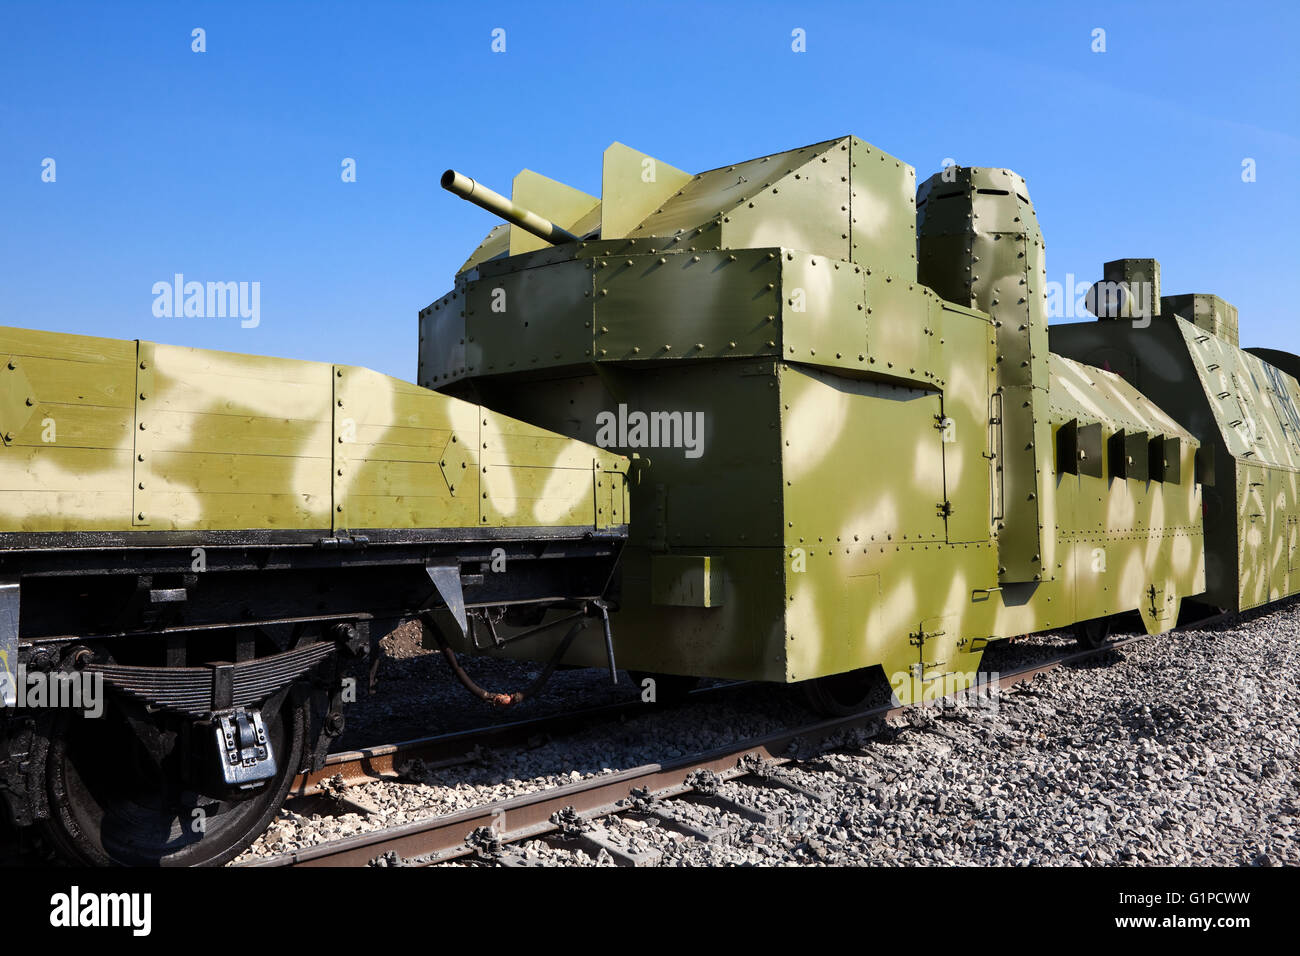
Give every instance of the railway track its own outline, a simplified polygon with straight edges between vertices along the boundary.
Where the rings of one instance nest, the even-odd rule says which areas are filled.
[[[407,762],[421,759],[430,770],[470,762],[482,750],[493,747],[526,745],[531,740],[561,735],[592,726],[644,714],[648,705],[636,699],[513,721],[502,724],[412,739],[407,741],[330,754],[321,770],[301,772],[290,791],[290,801],[337,791],[337,786],[352,787],[379,780],[401,779],[400,767]],[[691,690],[685,698],[692,701],[703,701],[722,697],[750,683],[746,681],[730,681]]]
[[[782,822],[760,803],[718,793],[719,785],[734,782],[742,787],[786,788],[823,803],[829,797],[802,784],[783,769],[799,756],[836,735],[871,727],[907,711],[908,707],[883,705],[850,716],[825,719],[750,738],[709,751],[690,754],[662,763],[654,763],[395,827],[367,833],[241,864],[253,866],[364,866],[373,864],[436,865],[472,856],[503,865],[524,865],[524,857],[511,850],[511,845],[560,833],[592,854],[604,850],[616,864],[629,866],[654,864],[658,851],[635,850],[601,822],[604,817],[635,815],[699,840],[718,840],[723,834],[692,821],[692,814],[679,812],[684,803],[703,803],[756,824],[776,825]],[[1006,673],[944,699],[957,701],[974,693],[1000,692],[1066,665],[1102,656],[1149,639],[1142,634],[1116,639],[1099,648],[1071,652]],[[418,742],[418,748],[376,748],[375,755],[395,775],[394,765],[417,751],[435,755],[448,747],[483,746],[483,736],[472,732]],[[339,754],[333,766],[348,782],[348,772],[365,762],[364,754]],[[497,744],[528,737],[527,728],[506,724],[492,741]],[[331,774],[328,768],[302,781],[305,792],[319,791]],[[1214,627],[1232,615],[1219,615],[1196,622],[1198,628]],[[576,713],[568,724],[577,725],[582,720]],[[617,712],[623,705],[597,709]]]

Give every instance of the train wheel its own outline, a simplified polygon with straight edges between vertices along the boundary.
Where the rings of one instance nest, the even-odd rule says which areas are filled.
[[[819,714],[830,717],[848,716],[891,702],[891,690],[880,667],[867,667],[845,673],[830,675],[802,682],[800,686],[808,705]]]
[[[1112,618],[1105,617],[1077,623],[1074,627],[1074,635],[1076,643],[1083,649],[1097,649],[1106,644],[1110,636],[1112,627]]]
[[[211,781],[216,768],[215,748],[205,746],[213,729],[174,717],[145,713],[110,696],[100,717],[71,716],[51,739],[47,769],[47,790],[51,812],[43,830],[57,850],[73,862],[92,865],[165,866],[220,865],[236,856],[264,831],[282,804],[302,762],[308,705],[295,703],[291,694],[283,693],[262,708],[263,721],[276,758],[277,774],[248,790],[231,790]]]
[[[648,679],[654,681],[654,693],[655,699],[651,702],[660,705],[669,705],[681,702],[699,685],[699,678],[686,676],[636,671],[628,671],[628,675],[637,689],[644,695],[646,687],[644,682]]]

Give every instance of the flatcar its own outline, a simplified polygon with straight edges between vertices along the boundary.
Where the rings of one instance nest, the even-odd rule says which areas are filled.
[[[523,619],[557,605],[596,616],[626,536],[625,458],[459,400],[361,368],[8,328],[0,330],[0,601],[0,794],[14,823],[37,828],[41,841],[72,861],[89,864],[176,865],[225,862],[245,847],[270,823],[300,768],[320,766],[358,690],[347,673],[393,625],[434,603],[464,613],[488,607],[505,620]]]

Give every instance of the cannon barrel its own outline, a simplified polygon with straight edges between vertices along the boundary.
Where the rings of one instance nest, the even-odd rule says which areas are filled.
[[[578,241],[578,237],[558,225],[515,203],[472,179],[449,168],[441,176],[441,187],[548,242],[553,244]]]

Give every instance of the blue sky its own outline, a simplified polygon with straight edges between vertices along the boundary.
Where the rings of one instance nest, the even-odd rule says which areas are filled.
[[[1103,260],[1127,256],[1160,258],[1164,293],[1215,292],[1240,307],[1243,343],[1300,351],[1300,329],[1291,288],[1300,251],[1300,74],[1292,46],[1300,28],[1297,4],[878,4],[609,2],[580,4],[273,3],[2,3],[0,18],[0,323],[361,365],[414,378],[417,311],[449,288],[453,273],[494,220],[437,188],[438,175],[451,165],[507,193],[513,174],[525,166],[598,195],[601,150],[616,139],[691,172],[853,132],[929,175],[949,156],[966,165],[1009,166],[1026,177],[1047,242],[1048,280],[1098,279]],[[152,285],[179,272],[194,280],[261,282],[260,325],[243,329],[238,319],[155,317]],[[506,29],[506,53],[491,52],[491,30]],[[343,158],[356,159],[357,182],[341,182]],[[806,30],[807,53],[790,50],[794,28]],[[195,27],[206,30],[206,53],[190,50]],[[1106,30],[1106,53],[1091,51],[1095,28]],[[56,182],[41,182],[45,158],[55,159]],[[1241,181],[1245,158],[1255,160],[1256,182]]]

